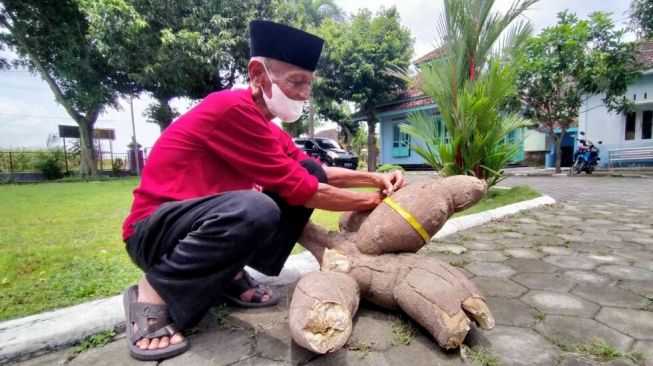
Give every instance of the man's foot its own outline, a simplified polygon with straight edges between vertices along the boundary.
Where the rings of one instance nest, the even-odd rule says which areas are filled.
[[[247,302],[251,302],[252,298],[258,288],[253,287],[240,294],[240,300]],[[267,288],[265,294],[261,298],[261,302],[265,302],[269,301],[271,297],[270,294],[272,289]],[[232,281],[233,282],[242,280],[246,270],[241,270],[234,278]]]
[[[181,332],[177,332],[171,337],[165,336],[158,338],[141,338],[136,344],[141,350],[151,350],[167,348],[170,344],[179,344],[185,340]],[[138,286],[138,302],[160,305],[165,305],[165,302],[148,282],[145,275],[143,275],[140,280]],[[135,333],[139,329],[135,323],[133,327]],[[148,323],[153,324],[154,320],[150,319],[149,318]]]
[[[189,348],[189,342],[184,338],[179,329],[169,315],[163,300],[143,277],[137,286],[128,287],[124,294],[123,301],[127,322],[128,346],[131,356],[140,360],[160,360],[172,357],[184,352]]]
[[[258,308],[272,306],[277,304],[279,300],[279,294],[273,292],[272,289],[257,282],[244,270],[241,270],[225,289],[224,299],[229,303],[236,306],[246,308]]]

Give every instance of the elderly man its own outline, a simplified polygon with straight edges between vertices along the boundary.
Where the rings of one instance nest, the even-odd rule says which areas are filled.
[[[286,122],[295,122],[301,115],[303,106],[309,95],[323,40],[305,32],[283,25],[265,21],[255,21],[250,24],[251,59],[248,65],[250,84],[248,89],[224,91],[212,94],[170,126],[154,145],[144,169],[140,186],[135,189],[132,210],[125,222],[123,235],[130,257],[145,272],[137,285],[126,289],[124,298],[130,354],[140,360],[155,360],[171,357],[185,351],[190,346],[179,330],[194,326],[213,305],[222,300],[244,307],[275,306],[279,296],[269,288],[255,282],[243,269],[247,265],[269,276],[277,276],[306,225],[314,208],[337,211],[374,209],[389,192],[405,185],[401,173],[381,174],[358,172],[337,168],[323,167],[296,147],[289,135],[270,121],[276,117]],[[357,192],[341,189],[350,187],[377,187],[379,192]]]

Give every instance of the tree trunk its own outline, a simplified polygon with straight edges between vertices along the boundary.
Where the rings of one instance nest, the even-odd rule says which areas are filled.
[[[376,121],[376,116],[374,112],[372,112],[368,121],[367,120],[368,128],[368,160],[367,158],[368,166],[368,172],[375,172],[377,167],[377,162],[376,139],[375,133]]]
[[[287,125],[289,134],[293,137],[299,137],[299,122],[296,123],[286,124]]]
[[[161,120],[156,121],[160,128],[160,132],[163,133],[166,128],[173,122],[174,116],[173,111],[169,104],[170,98],[168,97],[158,97],[156,98],[160,106],[161,110],[165,112],[161,114]]]
[[[559,137],[555,134],[556,146],[556,167],[555,171],[557,175],[561,173],[561,168],[562,152],[561,145],[564,139],[564,137],[566,133],[566,129],[565,127],[561,127],[561,133]]]
[[[91,122],[87,121],[78,121],[80,133],[80,146],[81,150],[80,155],[80,174],[82,178],[95,177],[98,175],[97,164],[97,159],[96,152],[93,141],[93,131],[95,119]]]
[[[343,125],[341,125],[342,130],[344,133],[344,137],[345,143],[351,151],[351,148],[352,150],[351,144],[353,140],[353,135],[351,131],[347,126]]]

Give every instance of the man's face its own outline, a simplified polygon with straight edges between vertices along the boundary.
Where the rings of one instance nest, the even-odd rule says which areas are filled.
[[[309,100],[311,86],[314,79],[314,73],[304,69],[282,61],[277,60],[273,60],[267,69],[272,82],[276,83],[283,92],[290,98],[294,100]],[[265,82],[264,91],[267,95],[271,95],[271,85]]]

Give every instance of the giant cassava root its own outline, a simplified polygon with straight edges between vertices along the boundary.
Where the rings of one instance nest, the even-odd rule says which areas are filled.
[[[469,330],[471,317],[481,328],[488,329],[494,327],[494,320],[481,292],[457,269],[437,259],[404,252],[415,252],[427,243],[423,237],[397,210],[386,203],[382,203],[375,210],[366,212],[344,213],[340,221],[341,233],[329,232],[310,223],[306,227],[299,241],[312,253],[321,264],[323,272],[334,272],[350,275],[358,285],[362,297],[380,306],[390,309],[401,309],[431,333],[441,347],[448,349],[460,346]],[[434,235],[454,212],[462,211],[480,200],[486,190],[486,183],[473,177],[455,176],[423,183],[414,183],[399,190],[392,196],[393,200],[419,223],[429,236]],[[332,299],[334,290],[325,289],[330,285],[312,285],[315,291],[311,292],[314,301],[327,302]],[[342,317],[322,316],[325,330],[336,327]],[[304,340],[298,340],[295,332],[291,332],[296,342],[307,348],[316,350],[314,345],[306,346]],[[322,347],[332,350],[340,341]],[[316,276],[311,276],[316,281],[331,283]],[[291,319],[296,311],[291,305]],[[291,327],[302,329],[291,322]]]
[[[482,329],[491,329],[494,325],[494,320],[482,294],[471,281],[455,268],[433,257],[426,257],[411,253],[391,254],[372,256],[361,254],[356,256],[346,255],[339,251],[327,249],[323,258],[322,270],[346,273],[355,278],[360,288],[362,297],[382,307],[393,309],[400,308],[431,333],[441,347],[447,349],[459,347],[470,329],[470,316]]]
[[[450,216],[471,206],[480,200],[488,189],[485,182],[474,177],[461,175],[423,182],[413,183],[397,191],[391,198],[413,217],[424,229],[430,238],[442,227]],[[381,254],[393,252],[415,252],[427,243],[425,239],[393,208],[384,202],[371,212],[353,213],[344,214],[340,222],[341,230],[357,231],[355,242],[359,250],[366,254]]]
[[[337,272],[312,272],[303,277],[296,286],[290,306],[289,317],[291,336],[300,346],[321,354],[337,350],[346,343],[353,328],[352,319],[358,307],[359,301],[359,291],[356,281],[350,276]]]

